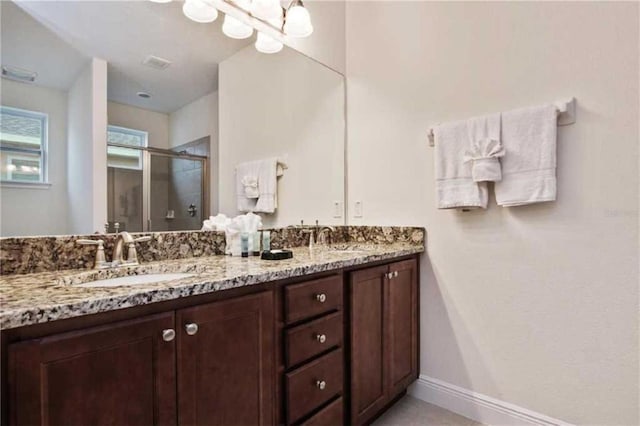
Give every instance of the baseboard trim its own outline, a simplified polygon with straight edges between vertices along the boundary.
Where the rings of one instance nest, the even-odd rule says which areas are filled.
[[[487,425],[525,425],[566,426],[571,424],[507,402],[454,385],[422,374],[417,381],[409,388],[408,393],[412,396]]]

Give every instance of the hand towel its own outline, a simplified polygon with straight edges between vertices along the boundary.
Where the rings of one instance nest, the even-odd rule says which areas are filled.
[[[486,208],[488,201],[487,183],[483,182],[473,182],[470,162],[464,163],[464,154],[470,147],[468,121],[464,120],[443,124],[435,128],[435,169],[437,209],[443,209],[458,208],[462,209],[477,208]]]
[[[277,207],[277,158],[271,158],[259,161],[258,175],[258,186],[260,195],[255,206],[254,212],[274,213]]]
[[[464,159],[465,163],[470,162],[471,168],[472,178],[474,182],[501,181],[501,172],[500,157],[504,156],[505,151],[500,140],[501,128],[501,115],[498,113],[485,116],[469,119],[467,123],[469,137],[469,141],[471,148],[465,152]]]
[[[502,180],[495,185],[496,202],[503,207],[518,206],[541,202],[552,201],[556,199],[556,153],[557,119],[556,107],[550,104],[540,106],[520,109],[502,113],[502,132],[501,137],[506,153],[502,160]]]
[[[255,198],[250,198],[247,196],[246,189],[244,182],[247,176],[258,176],[258,174],[260,163],[255,161],[250,162],[239,163],[236,167],[236,187],[237,211],[246,212],[254,211],[257,201]]]
[[[258,186],[258,180],[257,176],[245,176],[240,180],[244,187],[245,196],[250,199],[258,199],[260,194]]]

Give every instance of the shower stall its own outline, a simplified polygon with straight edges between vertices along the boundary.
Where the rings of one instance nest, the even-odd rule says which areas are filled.
[[[115,223],[119,223],[119,230],[131,232],[154,231],[200,230],[203,218],[208,217],[209,197],[209,136],[170,150],[138,146],[109,138],[108,146],[107,191],[109,232],[115,231]]]

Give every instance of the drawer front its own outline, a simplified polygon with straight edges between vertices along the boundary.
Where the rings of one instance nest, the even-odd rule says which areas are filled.
[[[342,397],[340,397],[303,423],[301,426],[340,426],[344,424],[344,419],[343,402]]]
[[[342,346],[343,342],[343,317],[341,312],[337,312],[308,323],[293,328],[286,331],[286,344],[287,366],[290,367],[298,364],[333,347]]]
[[[343,304],[343,286],[342,275],[336,275],[299,284],[290,285],[285,288],[285,316],[288,323],[294,322],[335,310],[341,309]]]
[[[321,358],[303,366],[286,375],[287,395],[287,416],[289,425],[298,420],[342,392],[343,388],[343,351],[339,349],[326,355]]]

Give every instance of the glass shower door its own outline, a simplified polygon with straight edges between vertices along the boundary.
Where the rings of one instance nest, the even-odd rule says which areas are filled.
[[[149,179],[147,223],[149,231],[199,230],[202,226],[203,217],[204,181],[206,173],[205,159],[175,154],[170,154],[149,152],[149,167],[147,168]]]

